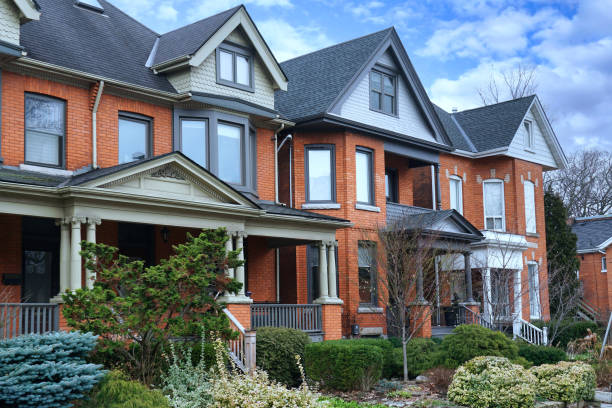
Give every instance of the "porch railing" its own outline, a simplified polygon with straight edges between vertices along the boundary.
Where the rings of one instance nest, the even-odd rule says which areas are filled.
[[[242,325],[228,309],[223,309],[224,313],[229,317],[231,328],[238,332],[238,338],[236,339],[229,340],[228,345],[229,356],[240,370],[246,373],[255,369],[256,365],[256,340],[255,333],[247,331]]]
[[[492,330],[496,330],[497,328],[494,323],[489,322],[481,313],[477,313],[463,305],[459,306],[458,321],[459,324],[476,324],[488,328]]]
[[[280,327],[296,329],[306,332],[322,332],[322,312],[321,305],[317,304],[251,304],[251,326],[253,330],[259,327]]]
[[[548,328],[546,327],[540,328],[518,317],[513,324],[513,333],[514,337],[520,338],[532,344],[541,345],[548,345]]]
[[[0,303],[0,338],[12,338],[24,334],[35,333],[40,334],[59,330],[59,305],[46,303]]]

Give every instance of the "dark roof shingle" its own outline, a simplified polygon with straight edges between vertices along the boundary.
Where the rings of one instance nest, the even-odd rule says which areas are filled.
[[[577,249],[582,250],[595,249],[609,239],[612,238],[612,215],[605,218],[598,218],[587,220],[577,220],[572,226],[572,230],[577,237]]]

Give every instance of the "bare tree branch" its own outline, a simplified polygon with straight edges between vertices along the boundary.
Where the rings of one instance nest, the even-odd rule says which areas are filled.
[[[484,106],[498,103],[507,100],[519,98],[535,94],[537,90],[537,70],[536,66],[527,64],[519,64],[511,69],[507,69],[498,74],[502,76],[499,84],[494,71],[492,72],[489,81],[485,87],[476,89]]]

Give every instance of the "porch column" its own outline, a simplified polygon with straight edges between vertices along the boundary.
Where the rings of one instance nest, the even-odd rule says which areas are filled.
[[[486,318],[492,323],[493,323],[492,319],[493,315],[492,306],[492,302],[491,279],[491,272],[490,268],[482,268],[483,282],[483,291],[484,305],[483,305]]]
[[[514,281],[514,308],[513,331],[513,335],[515,338],[519,335],[521,330],[522,308],[522,289],[521,276],[522,270],[515,270]]]
[[[328,272],[329,298],[338,298],[337,292],[336,269],[335,252],[336,242],[331,240],[328,244]]]
[[[87,242],[92,243],[96,243],[96,226],[101,224],[100,218],[94,217],[87,217],[87,231],[86,238]],[[90,289],[92,289],[94,284],[95,276],[93,271],[89,269],[86,269],[86,286]]]
[[[243,249],[244,240],[247,236],[245,232],[241,231],[237,232],[236,239],[236,250],[240,250],[238,257],[239,261],[244,261],[244,247]],[[238,296],[245,296],[245,281],[244,264],[237,267],[235,272],[236,276],[235,279],[242,283],[242,287],[239,291]]]
[[[464,258],[464,267],[466,290],[466,303],[474,303],[473,295],[472,280],[472,273],[470,261],[471,252],[463,252]]]
[[[437,163],[435,165],[434,163],[434,167],[435,181],[434,179],[435,187],[435,195],[436,195],[435,199],[436,203],[435,202],[436,207],[434,207],[438,210],[442,209],[441,199],[440,178],[439,174],[440,170],[440,165],[441,164]]]
[[[60,259],[59,263],[60,271],[59,269],[60,290],[57,298],[61,300],[61,294],[65,293],[65,291],[70,289],[70,229],[69,220],[64,218],[56,221],[56,225],[60,225]]]
[[[328,268],[326,248],[326,244],[323,241],[319,243],[319,298],[324,299],[329,297],[328,276]]]
[[[70,217],[71,229],[70,261],[70,288],[72,291],[81,288],[82,272],[82,264],[80,252],[81,230],[81,223],[86,220],[81,217]]]

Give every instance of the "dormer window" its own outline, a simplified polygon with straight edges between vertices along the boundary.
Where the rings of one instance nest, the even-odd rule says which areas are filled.
[[[388,72],[384,72],[381,70],[375,69],[370,72],[370,109],[379,112],[391,115],[397,115],[396,84],[396,76]]]
[[[532,122],[526,119],[523,123],[525,131],[525,148],[529,150],[533,150],[534,148],[534,139]]]
[[[216,62],[217,68],[217,83],[253,92],[253,55],[248,49],[228,44],[222,44],[217,50]]]

